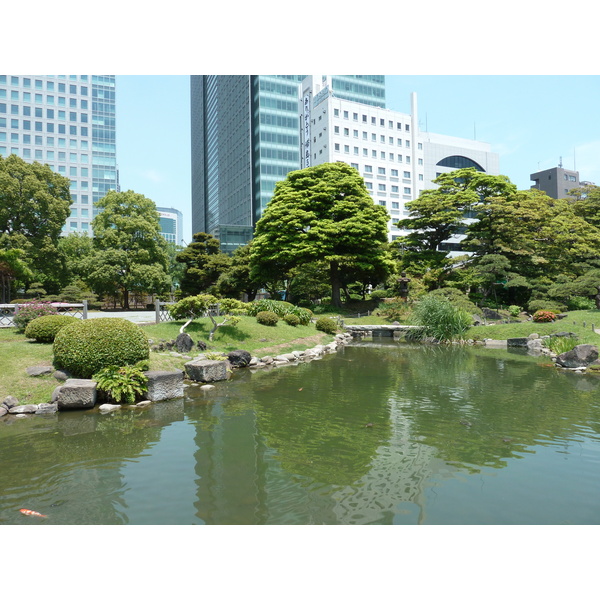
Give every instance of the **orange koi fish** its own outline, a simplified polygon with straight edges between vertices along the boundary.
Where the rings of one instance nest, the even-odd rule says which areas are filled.
[[[48,516],[32,510],[22,508],[20,511],[23,514],[29,516],[43,517],[45,518]]]

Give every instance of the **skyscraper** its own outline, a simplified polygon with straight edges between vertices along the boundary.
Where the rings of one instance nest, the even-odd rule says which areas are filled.
[[[177,245],[184,245],[182,238],[182,223],[183,217],[182,212],[174,208],[158,207],[156,209],[159,215],[160,234],[169,242],[175,243]]]
[[[71,214],[62,232],[91,232],[91,222],[95,213],[93,205],[111,189],[118,189],[118,177],[116,160],[115,75],[30,75],[18,76],[0,75],[0,156],[16,154],[28,162],[36,161],[47,164],[56,172],[71,179]]]
[[[288,172],[301,168],[298,101],[303,75],[261,75],[229,76],[191,76],[192,205],[192,232],[202,231],[219,237],[223,251],[230,252],[252,239],[254,226],[272,195],[276,182],[284,179]],[[339,97],[379,107],[385,107],[385,78],[380,75],[332,76],[332,88]]]

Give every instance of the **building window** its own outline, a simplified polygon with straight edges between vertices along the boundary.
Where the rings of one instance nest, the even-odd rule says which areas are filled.
[[[423,149],[423,145],[422,143],[418,143],[418,149],[421,150]]]
[[[353,113],[353,120],[357,121],[358,119],[358,113]]]
[[[386,185],[384,184],[378,184],[378,190],[381,191],[386,191]]]
[[[386,173],[386,169],[383,167],[378,167],[378,174],[381,175],[385,175]]]
[[[339,126],[334,126],[334,134],[339,134]]]
[[[391,188],[392,193],[398,193],[399,191],[399,187],[394,185],[392,185]],[[398,206],[393,206],[394,208],[398,208]],[[398,204],[396,203],[395,203],[393,204]]]
[[[397,202],[392,202],[392,209],[399,209],[399,203]]]
[[[335,151],[339,151],[340,149],[340,145],[341,144],[338,143],[334,144],[334,149]]]
[[[405,187],[404,190],[404,194],[410,194],[411,192],[411,188],[409,187]]]
[[[403,173],[403,177],[407,179],[409,179],[411,175],[411,173],[407,171],[404,171]]]
[[[364,170],[367,173],[372,173],[372,166],[370,165],[365,165]]]
[[[344,136],[349,136],[349,128],[344,128]]]
[[[335,117],[339,117],[339,109],[335,108],[334,109],[334,115]]]
[[[348,119],[349,118],[349,114],[348,111],[343,111],[343,117],[344,119]]]

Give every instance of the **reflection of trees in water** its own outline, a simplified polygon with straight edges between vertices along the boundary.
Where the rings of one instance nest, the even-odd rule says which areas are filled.
[[[343,353],[316,362],[282,369],[282,375],[271,379],[275,373],[270,373],[257,383],[255,390],[255,405],[258,429],[269,447],[276,449],[281,464],[289,472],[331,485],[351,485],[367,472],[378,447],[390,437],[390,425],[387,398],[391,373],[384,363],[374,373],[372,364],[351,360]]]
[[[573,385],[573,379],[558,372],[552,366],[550,370],[531,357],[462,347],[424,346],[420,348],[397,349],[400,354],[409,357],[398,370],[394,398],[411,421],[413,434],[436,449],[439,457],[453,464],[473,470],[483,466],[500,468],[506,465],[506,460],[534,445],[558,438],[567,438],[575,434],[581,425],[597,427],[599,419],[598,403],[592,392],[578,392]]]
[[[0,471],[0,488],[3,494],[0,504],[4,509],[12,511],[24,506],[49,515],[49,522],[63,524],[123,524],[128,522],[123,495],[126,489],[119,469],[123,462],[137,457],[152,444],[159,440],[161,428],[166,421],[153,419],[141,411],[123,409],[117,414],[101,415],[96,412],[66,412],[50,417],[35,417],[11,426],[19,431],[21,435],[0,435],[2,439],[2,467]],[[27,443],[22,443],[25,435]]]

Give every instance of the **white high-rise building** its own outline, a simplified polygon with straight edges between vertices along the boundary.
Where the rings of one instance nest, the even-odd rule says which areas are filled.
[[[13,153],[28,162],[46,163],[56,172],[71,179],[71,213],[62,232],[91,232],[91,222],[95,214],[94,204],[110,190],[119,190],[116,158],[115,75],[0,75],[0,155],[5,157]]]
[[[499,174],[499,159],[487,143],[419,131],[416,93],[411,95],[411,115],[338,98],[333,92],[329,76],[309,76],[302,81],[300,100],[301,140],[302,148],[302,168],[328,162],[344,162],[356,168],[363,177],[367,188],[376,203],[386,207],[390,215],[389,236],[390,241],[408,233],[395,226],[398,221],[407,217],[406,203],[417,198],[422,190],[436,187],[432,182],[439,174],[465,167],[471,167],[495,175]],[[460,240],[448,240],[448,250]]]

